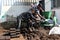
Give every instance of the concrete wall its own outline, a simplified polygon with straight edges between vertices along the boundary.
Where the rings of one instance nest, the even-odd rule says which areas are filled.
[[[2,5],[1,7],[2,3],[1,5],[1,0],[0,1],[0,15],[1,13],[1,9]]]
[[[58,9],[55,9],[57,19],[57,23],[60,24],[60,8],[56,8]]]
[[[51,9],[51,0],[45,0],[45,11],[50,11]]]
[[[8,11],[7,10],[6,14],[11,15],[13,15],[15,17],[24,12],[27,12],[29,10],[30,6],[14,6],[10,7]]]
[[[6,14],[7,15],[11,15],[9,16],[13,15],[15,17],[19,16],[21,13],[26,12],[30,9],[30,6],[5,6],[1,9],[3,9],[1,13],[2,13],[2,15],[0,18],[1,21],[0,22],[8,21],[7,20],[6,18]],[[4,16],[5,16],[3,19],[2,16]]]
[[[29,10],[30,8],[30,3],[27,3],[19,2],[15,0],[16,1],[12,3],[12,6],[11,3],[11,1],[9,1],[10,3],[7,4],[9,5],[6,5],[6,0],[5,1],[5,2],[2,2],[1,6],[2,6],[0,18],[0,22],[2,22],[7,21],[6,16],[7,15],[11,15],[9,16],[14,15],[12,16],[16,17],[20,14]],[[4,16],[3,18],[1,17]],[[4,0],[2,0],[2,1],[3,1]],[[21,4],[22,4],[22,5],[21,6]],[[29,5],[26,5],[27,4]]]

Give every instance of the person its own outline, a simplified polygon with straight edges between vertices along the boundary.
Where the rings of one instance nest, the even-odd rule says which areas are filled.
[[[43,11],[44,13],[43,7],[42,9],[42,4],[41,3],[37,4],[36,3],[32,3],[31,6],[32,8],[38,12],[38,14],[40,17],[45,19],[42,13]]]
[[[29,21],[31,25],[29,26],[33,26],[34,23],[37,23],[37,21],[40,21],[42,17],[42,19],[46,19],[38,13],[37,10],[36,11],[33,7],[31,10],[30,16],[31,15],[30,19],[29,20]]]
[[[42,12],[44,12],[43,7],[42,9],[42,4],[40,2],[37,7],[37,9],[38,9],[40,14],[43,16]]]
[[[37,4],[36,3],[32,3],[31,6],[31,8],[37,9]]]

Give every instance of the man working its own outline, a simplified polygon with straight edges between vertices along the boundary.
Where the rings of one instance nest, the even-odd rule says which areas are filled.
[[[31,14],[30,12],[31,18],[30,16],[29,22],[31,25],[31,27],[33,23],[34,25],[34,22],[41,21],[41,17],[42,19],[46,19],[38,13],[37,10],[36,11],[33,7],[31,10]]]

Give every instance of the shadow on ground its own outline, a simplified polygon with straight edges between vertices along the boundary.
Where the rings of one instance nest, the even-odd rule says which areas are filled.
[[[10,22],[5,22],[1,23],[1,27],[2,27],[7,30],[9,30],[11,28],[16,28],[17,24],[15,21],[8,21]]]

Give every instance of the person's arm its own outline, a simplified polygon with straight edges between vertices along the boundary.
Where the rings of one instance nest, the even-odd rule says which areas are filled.
[[[40,7],[40,9],[43,13],[45,11]]]
[[[39,14],[38,13],[39,17],[41,17],[42,19],[46,19],[44,17]]]
[[[35,20],[37,19],[31,14],[31,18]]]
[[[30,18],[29,20],[30,24],[32,21]]]
[[[37,6],[39,9],[40,10],[43,12],[45,11],[39,6]]]

